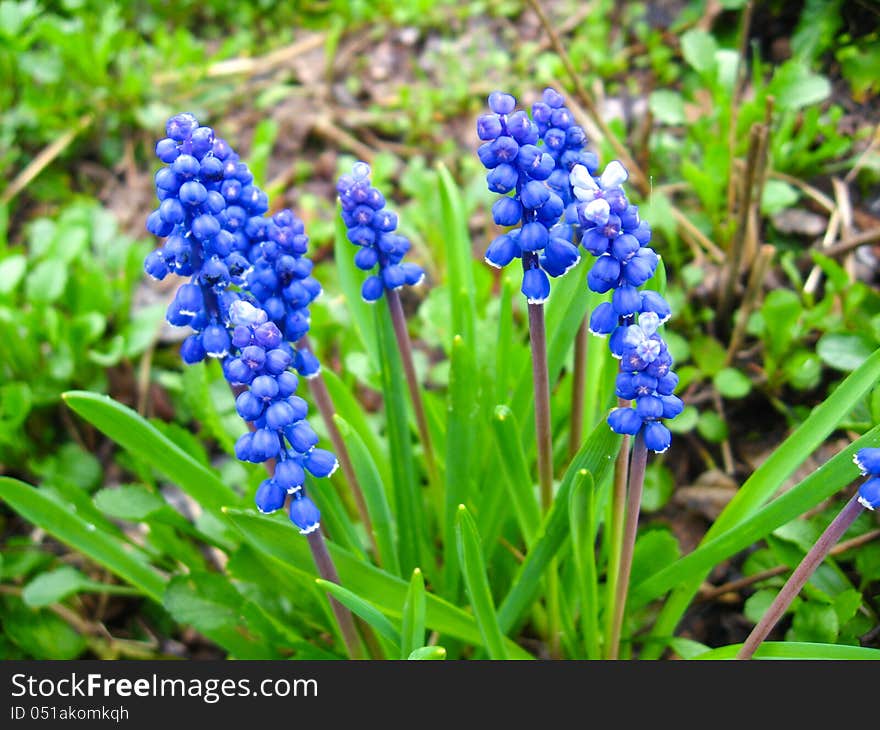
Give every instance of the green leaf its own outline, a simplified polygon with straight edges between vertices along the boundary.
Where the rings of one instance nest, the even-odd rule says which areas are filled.
[[[26,257],[22,255],[10,255],[0,262],[0,295],[6,295],[13,291],[17,286],[23,277],[26,270]]]
[[[504,473],[507,492],[514,509],[518,524],[527,547],[533,546],[541,521],[541,515],[535,492],[533,480],[530,474],[519,440],[519,425],[513,411],[506,406],[496,406],[492,423]]]
[[[400,354],[385,297],[376,307],[375,313],[381,368],[382,386],[388,432],[388,438],[394,487],[393,491],[397,524],[399,560],[402,571],[409,572],[423,564],[423,540],[426,535],[424,509],[413,456],[408,414],[408,394]]]
[[[219,515],[223,505],[240,502],[239,497],[210,470],[194,459],[133,410],[105,396],[83,391],[70,391],[63,394],[64,401],[70,408],[136,457],[142,459],[186,492],[204,507]]]
[[[489,585],[484,559],[476,526],[464,505],[460,505],[456,521],[457,543],[466,589],[483,639],[483,643],[491,659],[508,659],[504,641],[504,636],[499,625]]]
[[[692,355],[695,362],[704,375],[713,376],[721,371],[724,367],[726,356],[726,351],[722,345],[715,339],[709,336],[697,336],[692,339],[691,346]]]
[[[60,297],[66,287],[68,274],[68,267],[64,262],[56,259],[49,259],[39,263],[27,276],[26,285],[26,297],[29,302],[45,304],[52,303]]]
[[[401,659],[406,659],[415,651],[424,644],[425,626],[426,596],[423,575],[417,567],[413,572],[403,609],[403,615],[400,646],[401,652]]]
[[[442,162],[437,162],[437,168],[439,183],[439,194],[442,214],[439,222],[446,247],[448,286],[450,301],[450,314],[453,327],[453,335],[460,335],[471,347],[475,341],[476,331],[474,302],[475,298],[475,289],[470,238],[461,194],[449,171]]]
[[[642,511],[649,512],[658,511],[667,504],[675,488],[675,481],[672,472],[660,462],[654,462],[648,465],[645,477],[641,507]]]
[[[777,358],[786,351],[797,335],[797,323],[801,316],[803,309],[798,295],[787,289],[775,289],[767,295],[761,308],[766,334],[765,341],[770,352]]]
[[[357,432],[338,414],[334,414],[334,420],[348,449],[357,478],[363,493],[379,553],[379,564],[394,575],[401,574],[396,545],[393,519],[386,495],[386,490],[372,455]]]
[[[800,602],[796,609],[790,630],[786,635],[787,640],[806,643],[823,643],[830,644],[835,642],[839,632],[839,623],[836,611],[832,605],[807,600]]]
[[[724,368],[713,377],[713,383],[715,387],[722,396],[726,398],[733,399],[743,398],[751,391],[752,385],[751,380],[742,372],[734,368]]]
[[[414,650],[407,658],[410,660],[445,660],[447,655],[446,648],[439,646],[425,646]]]
[[[718,46],[713,36],[705,30],[693,28],[682,35],[680,42],[683,56],[686,62],[701,74],[711,71],[715,65],[715,56]]]
[[[11,603],[8,608],[2,615],[3,633],[28,654],[38,659],[64,660],[75,659],[88,647],[85,637],[81,636],[63,620],[55,614],[47,610],[32,610],[17,601]]]
[[[591,474],[596,484],[601,484],[613,461],[613,456],[620,447],[621,437],[610,430],[604,422],[598,425],[572,460],[564,475],[550,509],[545,517],[534,546],[529,552],[517,571],[510,590],[499,607],[498,618],[503,631],[510,631],[531,604],[540,588],[543,573],[570,534],[568,510],[569,493],[576,479],[584,477],[580,473],[583,469]]]
[[[767,88],[767,92],[775,97],[777,107],[781,110],[796,110],[819,103],[828,98],[831,92],[831,85],[827,78],[811,72],[807,66],[793,59],[791,59],[777,68],[771,81]]]
[[[785,642],[763,642],[757,650],[753,658],[758,659],[828,660],[880,660],[880,650],[862,647],[815,643]],[[693,658],[700,660],[734,659],[743,644],[738,644],[717,648]]]
[[[362,619],[374,629],[396,649],[401,646],[401,634],[387,617],[372,604],[341,585],[318,578],[316,584],[335,598],[343,605]]]
[[[110,593],[128,595],[136,594],[139,592],[123,586],[105,584],[91,580],[74,568],[69,566],[64,566],[53,571],[39,574],[25,586],[22,595],[24,601],[30,608],[37,608],[60,602],[70,595],[81,592]]]
[[[823,362],[828,366],[835,369],[847,372],[854,370],[864,363],[870,355],[874,352],[874,348],[868,339],[860,335],[837,333],[827,333],[821,337],[816,346],[816,351]]]
[[[767,180],[763,189],[761,203],[761,213],[772,216],[793,205],[799,200],[800,194],[796,188],[785,182],[777,180]]]
[[[302,575],[318,577],[306,540],[291,540],[289,524],[280,519],[274,519],[248,511],[227,509],[227,515],[255,549],[284,570],[293,570]],[[349,552],[328,541],[328,548],[339,573],[341,583],[358,595],[369,596],[371,600],[384,614],[393,618],[402,618],[402,607],[405,601],[408,585],[405,581],[382,570],[358,560]],[[482,644],[482,638],[473,617],[432,593],[426,593],[426,628],[475,644]],[[527,652],[510,640],[506,642],[507,651],[512,658],[533,658]]]
[[[713,411],[703,411],[700,414],[697,424],[697,429],[701,436],[708,441],[715,443],[719,443],[727,439],[728,431],[726,422],[721,418],[719,414]]]
[[[652,91],[649,97],[649,107],[653,115],[660,123],[670,125],[679,125],[685,122],[684,102],[682,96],[677,92],[665,89]]]
[[[580,469],[577,474],[571,488],[568,507],[573,559],[580,603],[581,627],[587,658],[592,659],[601,659],[598,596],[598,576],[595,551],[596,534],[594,509],[595,487],[592,476],[586,469]]]
[[[0,476],[0,496],[22,517],[45,530],[62,542],[81,552],[105,567],[155,600],[160,601],[166,582],[165,578],[151,567],[131,555],[136,552],[133,546],[119,538],[102,531],[48,497],[40,490],[17,480]]]
[[[94,495],[95,505],[108,516],[133,521],[141,521],[168,506],[164,499],[141,485],[123,485],[118,487],[102,489]]]
[[[676,539],[666,528],[657,528],[646,531],[639,535],[634,549],[631,577],[632,584],[638,584],[647,577],[656,573],[671,564],[680,557],[680,550]]]

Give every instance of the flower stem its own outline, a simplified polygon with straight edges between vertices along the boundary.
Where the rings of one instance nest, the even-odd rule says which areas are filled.
[[[332,596],[328,595],[332,609],[350,657],[354,659],[364,658],[352,613]],[[307,535],[308,541],[317,570],[322,579],[340,584],[339,576],[325,543],[322,527]],[[275,460],[271,459],[265,462],[266,469],[270,476],[274,475],[275,465]],[[237,386],[230,384],[230,388],[235,396],[239,394],[244,390],[245,386]],[[249,430],[254,431],[256,426],[251,422],[246,422]],[[289,494],[285,501],[284,510],[288,509],[290,500]]]
[[[365,499],[345,442],[334,419],[336,411],[326,384],[320,372],[307,380],[312,396],[325,424],[343,473],[352,491],[360,518],[364,526],[374,554],[378,563],[382,565],[382,560],[372,525]],[[307,335],[298,342],[298,347],[313,351]]]
[[[586,316],[582,321],[575,337],[572,388],[571,417],[569,447],[569,456],[573,457],[580,448],[583,434],[587,357],[589,332]]]
[[[612,623],[611,638],[609,648],[609,658],[618,659],[620,639],[624,616],[639,518],[647,461],[647,450],[641,430],[636,436],[633,445],[629,471],[629,484],[625,522],[614,609],[611,619]]]
[[[328,596],[330,601],[333,612],[342,634],[343,639],[351,659],[356,659],[364,658],[358,633],[351,612],[340,603],[333,596]],[[339,576],[328,550],[322,533],[319,528],[306,536],[314,561],[319,573],[324,580],[340,584]]]
[[[417,425],[424,450],[429,477],[429,481],[433,484],[439,484],[439,480],[433,448],[412,354],[412,348],[402,303],[397,290],[385,290],[392,321],[416,418]]]
[[[856,495],[847,503],[818,539],[792,574],[761,619],[749,635],[736,656],[737,659],[751,659],[759,646],[766,638],[814,572],[821,564],[835,545],[864,509]]]
[[[618,596],[618,585],[620,578],[620,571],[627,493],[627,486],[629,467],[630,438],[624,434],[615,464],[614,478],[608,530],[608,563],[606,585],[605,618],[605,659],[616,659],[617,644],[612,642],[613,626],[613,618],[616,614],[615,604]],[[630,401],[618,399],[618,407],[630,407]]]
[[[550,401],[546,341],[546,334],[543,304],[528,303],[529,329],[535,403],[535,418],[538,461],[538,470],[542,510],[546,512],[550,507],[552,500],[553,474],[552,449],[552,436],[550,414]]]

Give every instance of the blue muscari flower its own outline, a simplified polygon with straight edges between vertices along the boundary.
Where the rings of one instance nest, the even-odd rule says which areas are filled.
[[[862,448],[855,454],[854,461],[863,475],[871,477],[861,485],[858,492],[858,500],[861,505],[870,510],[874,510],[880,507],[880,448]]]
[[[578,145],[585,143],[585,135],[572,130],[570,149],[566,133],[575,126],[559,95],[552,90],[546,90],[543,102],[534,105],[542,121],[540,125],[523,110],[515,111],[516,101],[512,95],[497,91],[490,94],[488,101],[491,112],[477,119],[477,135],[484,142],[477,150],[480,160],[488,170],[487,183],[490,190],[503,195],[492,207],[493,220],[498,226],[517,227],[498,236],[488,247],[485,257],[486,263],[501,269],[517,258],[521,259],[524,273],[522,291],[530,303],[542,303],[550,296],[549,276],[560,277],[579,262],[580,256],[576,245],[571,242],[571,230],[563,224],[566,201],[555,188],[559,182],[558,175],[552,183],[550,178],[557,169],[557,161],[569,151],[568,159],[579,154]]]
[[[671,432],[661,421],[674,418],[683,411],[683,403],[673,392],[678,383],[678,376],[671,370],[672,360],[667,347],[657,331],[660,325],[660,318],[653,312],[646,312],[638,315],[638,322],[625,328],[621,351],[620,370],[616,382],[616,393],[619,398],[633,402],[633,407],[617,407],[608,416],[609,426],[617,433],[635,435],[642,431],[647,448],[658,453],[666,452],[671,442]]]
[[[192,278],[179,288],[167,312],[167,321],[176,326],[189,326],[195,331],[182,343],[181,356],[188,365],[210,356],[221,361],[225,377],[237,390],[236,411],[256,429],[239,438],[234,448],[239,459],[256,463],[276,459],[274,475],[262,483],[256,494],[257,507],[265,513],[280,509],[289,493],[304,502],[303,488],[306,470],[318,478],[328,476],[336,469],[336,456],[316,446],[318,439],[306,420],[308,406],[295,392],[298,384],[292,365],[306,375],[317,369],[313,354],[294,351],[289,341],[304,334],[308,324],[308,305],[321,291],[311,274],[311,262],[303,257],[307,242],[301,224],[289,210],[267,219],[268,198],[253,182],[253,175],[224,141],[216,138],[211,128],[201,127],[191,114],[177,114],[168,121],[165,138],[156,145],[157,156],[167,164],[155,176],[160,207],[148,216],[147,229],[159,237],[167,237],[164,245],[146,257],[146,273],[160,279],[172,272]],[[317,530],[319,511],[309,499],[308,530],[302,526],[299,511],[290,515],[301,531]]]
[[[421,283],[424,278],[424,270],[416,264],[402,261],[411,246],[408,239],[396,232],[398,221],[397,215],[386,208],[384,196],[370,182],[371,167],[364,162],[356,162],[351,173],[340,177],[337,188],[342,210],[341,215],[347,228],[349,241],[360,247],[354,258],[357,267],[365,271],[371,271],[378,266],[378,273],[370,275],[362,285],[362,298],[371,303],[380,299],[386,289],[392,290]]]

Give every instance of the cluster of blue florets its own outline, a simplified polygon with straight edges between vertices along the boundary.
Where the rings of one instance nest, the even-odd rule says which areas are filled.
[[[477,121],[477,133],[483,143],[478,149],[479,159],[488,170],[487,183],[490,190],[503,195],[492,207],[493,220],[498,226],[517,227],[498,236],[487,249],[485,260],[494,267],[502,268],[517,258],[521,259],[524,273],[522,291],[530,303],[543,303],[550,295],[549,277],[561,276],[576,265],[580,258],[577,246],[571,242],[571,230],[562,220],[569,194],[567,184],[560,186],[560,177],[557,173],[582,152],[585,136],[582,129],[573,124],[570,113],[562,104],[561,96],[549,89],[542,102],[532,107],[540,122],[532,119],[525,110],[516,110],[516,99],[511,95],[497,91],[490,94],[488,101],[492,113],[483,115]]]
[[[859,486],[858,501],[864,507],[873,511],[880,507],[880,448],[862,448],[855,454],[854,461],[862,474],[871,477]]]
[[[609,344],[612,354],[621,361],[616,390],[619,399],[634,402],[634,407],[618,407],[609,414],[608,423],[616,433],[635,435],[642,431],[648,448],[659,453],[670,447],[671,433],[661,420],[675,418],[683,409],[682,401],[673,393],[679,379],[671,369],[673,359],[657,329],[671,316],[671,308],[658,292],[639,289],[654,276],[659,260],[657,254],[647,245],[651,239],[651,228],[640,218],[637,206],[630,203],[622,187],[628,176],[621,162],[612,161],[598,177],[584,165],[576,165],[571,169],[570,179],[581,231],[581,244],[596,258],[588,274],[588,287],[598,293],[612,292],[611,300],[598,305],[591,314],[590,329],[595,335],[610,335]]]
[[[342,210],[341,215],[347,229],[349,241],[360,247],[354,258],[357,267],[364,271],[371,271],[378,265],[379,273],[368,276],[362,286],[362,298],[371,303],[381,298],[385,289],[394,290],[406,285],[415,286],[424,280],[424,270],[416,264],[402,260],[411,247],[410,240],[397,232],[398,216],[386,208],[384,195],[370,183],[370,166],[363,162],[357,162],[350,173],[340,177],[336,186]]]
[[[212,129],[200,126],[191,114],[177,114],[168,121],[165,138],[157,144],[156,154],[166,165],[155,176],[160,207],[147,218],[147,230],[167,241],[145,259],[145,272],[160,280],[172,272],[191,279],[179,287],[166,315],[171,325],[191,327],[194,331],[182,344],[181,357],[188,365],[210,357],[221,361],[225,377],[239,392],[236,402],[238,413],[255,427],[236,442],[236,456],[251,463],[277,459],[275,475],[263,483],[257,493],[257,506],[266,513],[281,508],[290,493],[290,518],[303,534],[318,529],[319,511],[303,490],[306,469],[316,476],[328,476],[335,468],[336,458],[329,452],[316,448],[317,438],[306,422],[307,404],[295,395],[297,376],[289,369],[297,360],[309,374],[317,366],[292,348],[290,334],[304,335],[308,328],[307,306],[321,290],[310,276],[311,265],[306,258],[301,227],[289,210],[267,220],[268,199],[254,183],[252,173],[224,141],[215,137]],[[295,282],[306,294],[292,287]]]

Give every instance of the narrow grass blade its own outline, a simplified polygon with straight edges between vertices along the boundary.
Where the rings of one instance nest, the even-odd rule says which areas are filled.
[[[858,476],[858,472],[851,459],[860,448],[877,445],[880,440],[880,426],[877,426],[831,459],[797,485],[764,507],[751,517],[719,536],[702,544],[695,550],[636,586],[632,593],[632,606],[638,606],[662,595],[671,588],[695,582],[724,560],[766,537],[779,527],[797,518],[839,491]]]
[[[400,633],[386,616],[373,605],[353,592],[338,584],[318,578],[315,583],[329,593],[347,608],[362,619],[391,644],[395,650],[399,650],[401,643],[401,637]]]
[[[123,540],[98,529],[45,495],[38,488],[9,477],[0,477],[0,497],[8,503],[11,508],[25,519],[106,568],[157,602],[161,603],[167,580],[165,576],[150,566],[132,557],[133,546]]]
[[[499,302],[499,314],[498,333],[495,351],[496,355],[495,366],[495,403],[506,403],[510,395],[509,391],[510,385],[513,344],[513,323],[512,302],[515,290],[515,285],[509,276],[503,276],[502,281],[501,292]]]
[[[413,572],[403,609],[403,615],[400,646],[401,659],[407,659],[415,651],[424,645],[425,631],[426,596],[423,575],[417,567]]]
[[[871,648],[845,645],[797,642],[764,642],[755,653],[754,659],[826,660],[871,660],[880,661],[880,650]],[[692,659],[703,660],[734,659],[742,644],[736,644],[718,648],[694,657]]]
[[[380,554],[380,563],[389,572],[396,575],[401,574],[397,552],[393,521],[383,482],[371,453],[357,432],[338,413],[334,419],[347,445],[356,474],[362,489]]]
[[[515,414],[506,406],[497,406],[492,423],[500,459],[506,479],[507,493],[513,506],[519,526],[527,547],[532,548],[541,522],[540,509],[533,483],[520,442],[520,430]]]
[[[752,475],[740,489],[707,533],[704,543],[711,541],[754,514],[777,490],[781,485],[828,436],[851,411],[865,394],[880,378],[880,349],[846,378],[771,455]],[[699,574],[677,588],[667,600],[651,634],[656,637],[665,637],[671,635],[706,574]],[[662,643],[656,642],[647,647],[648,658],[656,658],[662,650]]]
[[[424,646],[426,647],[421,647],[411,652],[407,659],[412,660],[445,660],[447,655],[446,648],[439,646]]]
[[[326,479],[318,479],[307,477],[306,490],[314,499],[321,511],[321,521],[327,535],[331,536],[337,543],[356,554],[361,560],[366,560],[367,556],[357,531],[342,501],[336,488]]]
[[[485,564],[476,525],[464,506],[460,504],[456,521],[457,539],[458,548],[465,584],[470,600],[471,605],[483,638],[483,643],[491,659],[507,659],[504,637],[499,625],[486,573]]]
[[[233,523],[253,546],[265,556],[284,568],[318,577],[306,541],[291,539],[289,526],[282,518],[276,519],[245,510],[229,509],[227,513]],[[386,616],[400,620],[408,588],[407,582],[359,560],[349,552],[328,541],[328,548],[340,575],[341,584],[357,594],[367,596]],[[433,594],[426,592],[426,627],[471,644],[482,644],[482,636],[472,616]],[[534,657],[509,639],[505,645],[511,658],[529,659]]]
[[[448,287],[450,298],[450,312],[453,328],[452,333],[461,335],[467,343],[473,343],[475,339],[475,286],[473,276],[473,264],[470,239],[461,194],[446,166],[438,162],[437,167],[441,208],[440,226],[446,246]]]
[[[540,590],[541,580],[545,570],[569,536],[569,520],[568,515],[569,493],[577,475],[582,469],[592,474],[595,484],[600,484],[607,473],[620,444],[620,436],[614,433],[603,423],[596,428],[572,461],[563,478],[550,510],[545,517],[534,548],[529,551],[514,580],[513,586],[499,607],[498,618],[503,631],[508,632],[514,627]]]
[[[418,482],[409,427],[407,389],[390,315],[386,306],[376,306],[375,311],[376,326],[380,356],[383,393],[386,416],[391,467],[394,484],[395,512],[397,523],[399,561],[402,570],[408,573],[422,564],[423,541],[426,534],[424,510],[421,488]]]
[[[369,452],[373,457],[383,483],[387,485],[391,485],[391,473],[388,465],[389,461],[386,444],[377,435],[375,425],[367,419],[364,408],[337,374],[326,368],[322,368],[322,376],[326,384],[337,413],[344,419],[358,435]]]
[[[601,659],[599,636],[598,578],[595,551],[596,534],[594,528],[594,484],[591,473],[581,468],[577,473],[569,495],[569,520],[572,548],[572,554],[580,604],[580,620],[582,637],[588,659]]]
[[[205,467],[160,433],[155,427],[134,411],[106,396],[82,391],[68,391],[62,396],[66,404],[79,415],[136,457],[145,461],[192,497],[203,507],[220,516],[221,507],[230,504],[236,504],[241,500],[215,473]]]
[[[458,597],[459,563],[456,549],[455,526],[458,505],[468,501],[476,469],[474,453],[477,437],[477,418],[479,410],[479,401],[476,393],[478,380],[472,352],[460,335],[453,337],[446,418],[447,423],[445,484],[443,524],[443,593],[453,601]]]

